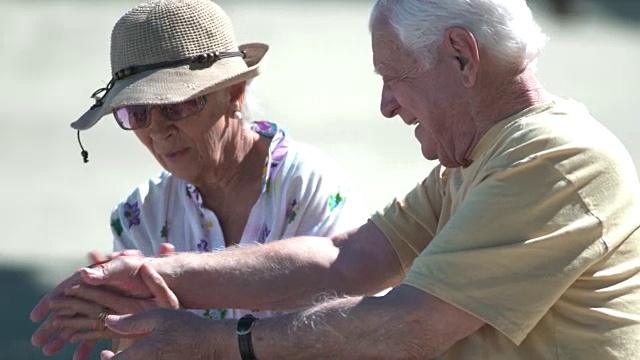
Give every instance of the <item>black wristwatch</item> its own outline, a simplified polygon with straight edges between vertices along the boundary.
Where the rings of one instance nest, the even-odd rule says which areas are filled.
[[[250,314],[248,314],[239,319],[237,325],[236,332],[238,336],[238,341],[240,354],[242,360],[257,360],[254,353],[252,343],[251,332],[254,322],[259,319]]]

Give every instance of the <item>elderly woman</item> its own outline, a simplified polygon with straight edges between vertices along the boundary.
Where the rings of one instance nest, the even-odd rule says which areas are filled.
[[[247,83],[261,72],[269,47],[259,42],[237,46],[229,18],[220,7],[208,0],[160,0],[139,5],[122,16],[113,29],[111,41],[111,63],[113,76],[106,87],[94,92],[95,104],[71,126],[79,131],[89,129],[105,116],[111,114],[123,130],[132,132],[153,155],[166,171],[140,185],[115,207],[110,219],[115,251],[137,249],[146,255],[158,254],[163,243],[170,243],[180,252],[200,252],[219,251],[230,247],[263,244],[283,238],[305,235],[325,236],[352,228],[367,218],[367,212],[358,199],[354,198],[344,176],[333,161],[317,149],[294,141],[276,124],[264,121],[247,123]],[[170,301],[128,298],[103,289],[80,286],[66,291],[68,296],[51,300],[51,308],[58,311],[34,335],[34,345],[43,346],[46,354],[55,353],[77,330],[94,328],[109,313],[137,312],[153,306],[176,304]],[[250,311],[230,309],[206,309],[197,311],[203,316],[214,318],[237,318]],[[269,316],[269,311],[253,309],[262,317]],[[105,337],[100,328],[96,337]],[[63,329],[51,338],[56,329]]]

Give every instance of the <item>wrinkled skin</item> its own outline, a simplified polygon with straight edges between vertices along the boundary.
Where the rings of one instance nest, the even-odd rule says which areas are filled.
[[[145,337],[127,349],[117,354],[107,350],[101,353],[101,359],[127,360],[136,359],[154,359],[158,360],[189,359],[234,359],[234,353],[224,353],[220,350],[212,350],[214,344],[234,344],[226,348],[233,348],[237,357],[237,345],[233,342],[236,334],[230,329],[235,325],[228,321],[210,321],[187,311],[162,309],[155,309],[144,313],[128,316],[109,316],[106,323],[110,330],[123,334],[120,336],[135,336],[146,335]],[[227,325],[230,331],[223,331],[231,336],[227,339],[215,338],[213,328]]]
[[[145,259],[138,250],[127,250],[105,256],[93,252],[88,255],[94,269],[88,268],[81,269],[62,282],[52,291],[43,297],[31,312],[31,319],[35,322],[45,320],[32,336],[32,343],[43,348],[43,354],[50,355],[57,353],[69,341],[82,341],[74,353],[74,360],[84,360],[94,347],[98,339],[105,339],[117,337],[113,332],[103,329],[103,324],[96,319],[104,307],[108,308],[110,313],[124,314],[135,313],[158,307],[179,308],[178,299],[168,288],[161,277],[150,266],[144,266]],[[121,265],[118,269],[126,269],[127,273],[138,281],[116,281],[109,287],[92,286],[86,282],[91,280],[90,273],[96,268],[115,269],[117,264],[127,264],[128,268]],[[164,243],[160,250],[160,256],[173,255],[174,247]]]

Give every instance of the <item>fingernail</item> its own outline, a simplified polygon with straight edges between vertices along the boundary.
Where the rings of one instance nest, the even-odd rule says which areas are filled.
[[[120,316],[119,315],[115,315],[111,314],[113,315],[108,315],[106,319],[105,320],[109,322],[117,322],[120,318]]]

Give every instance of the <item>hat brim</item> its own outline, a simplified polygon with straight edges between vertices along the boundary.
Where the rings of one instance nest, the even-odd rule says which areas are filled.
[[[225,88],[234,84],[254,78],[262,72],[269,50],[269,45],[261,43],[251,43],[238,46],[240,51],[245,51],[245,58],[235,57],[222,59],[212,64],[193,64],[147,71],[116,81],[111,89],[102,99],[102,105],[93,107],[87,111],[77,120],[70,124],[72,128],[78,130],[86,130],[92,127],[103,117],[119,107],[129,105],[155,104],[156,105],[178,103],[186,100]]]

